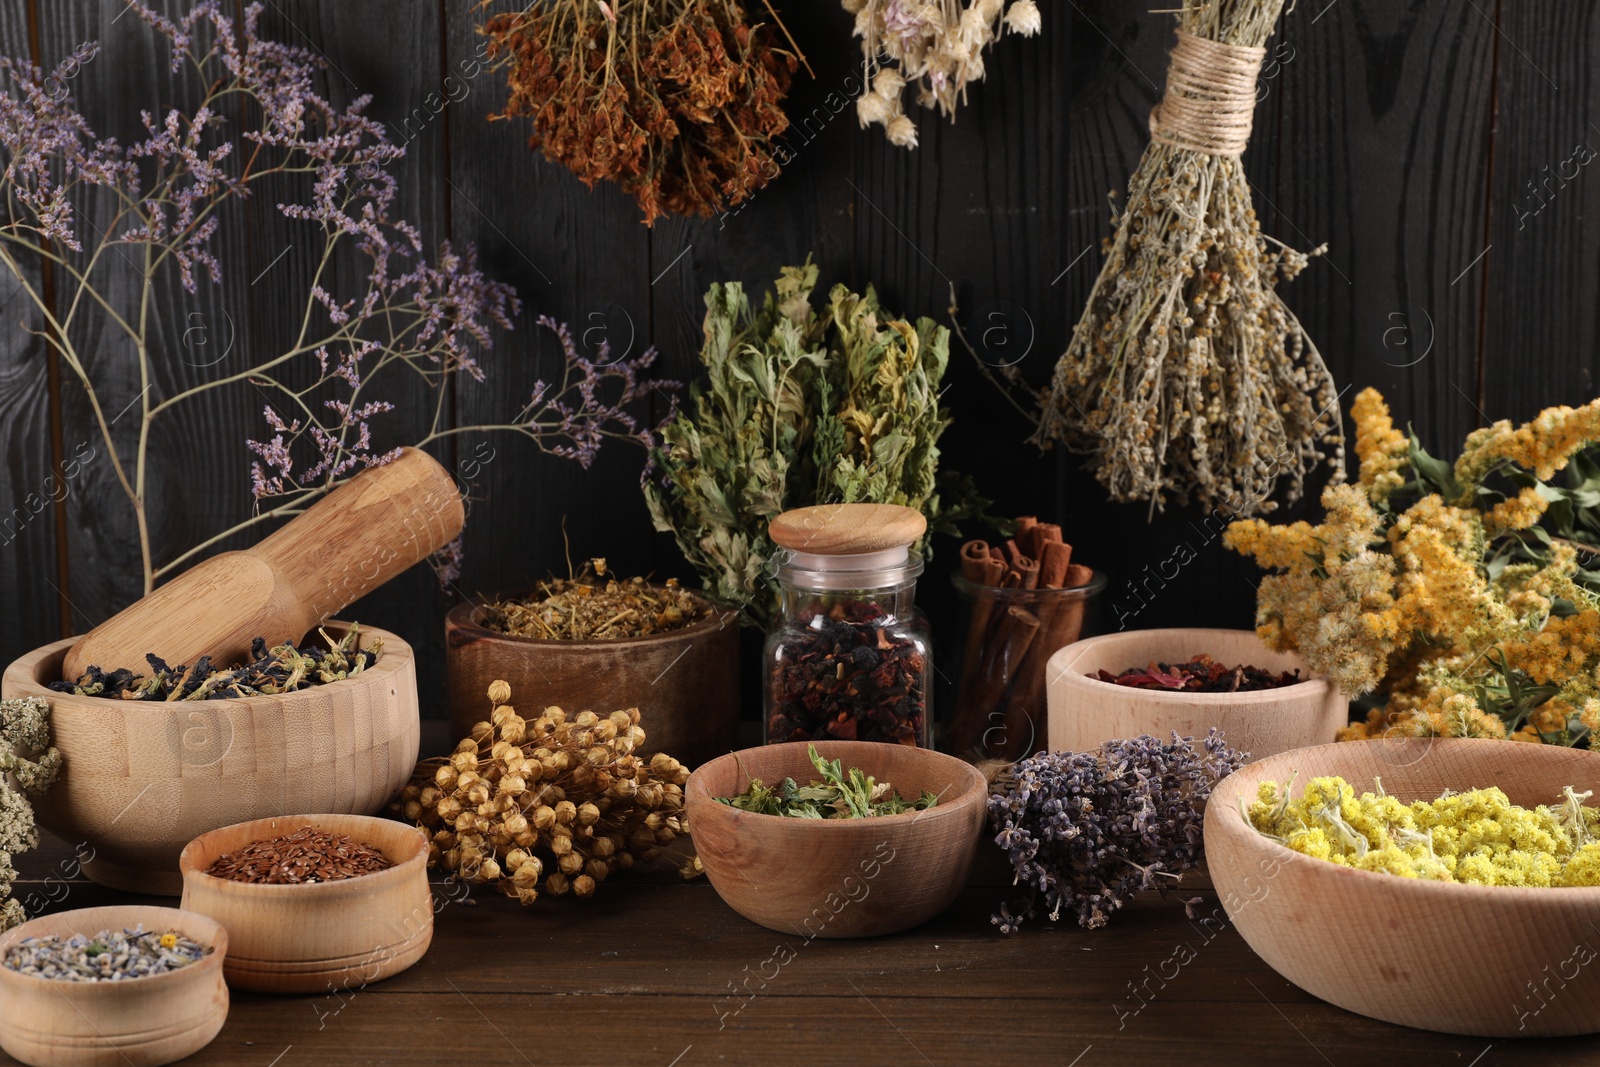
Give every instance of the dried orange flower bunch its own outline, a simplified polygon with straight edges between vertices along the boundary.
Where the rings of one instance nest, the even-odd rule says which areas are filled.
[[[795,55],[776,46],[771,25],[747,22],[742,5],[726,0],[548,0],[490,18],[484,27],[492,65],[506,71],[511,93],[505,109],[491,119],[532,118],[529,146],[570,169],[591,186],[602,180],[614,181],[637,200],[647,224],[668,213],[707,217],[744,200],[779,172],[774,140],[790,125],[781,107],[797,65]]]
[[[1373,694],[1385,702],[1341,736],[1345,739],[1395,735],[1487,737],[1589,746],[1600,725],[1600,537],[1600,465],[1585,450],[1600,441],[1600,399],[1579,408],[1552,407],[1521,428],[1504,421],[1473,432],[1453,466],[1425,453],[1417,439],[1395,429],[1381,395],[1369,388],[1358,397],[1353,410],[1361,468],[1359,484],[1332,485],[1323,493],[1324,522],[1271,526],[1257,518],[1232,524],[1224,542],[1274,572],[1259,584],[1258,632],[1271,648],[1297,651],[1350,696]]]
[[[491,720],[478,723],[451,756],[421,762],[396,805],[405,818],[432,832],[429,866],[442,866],[466,883],[492,885],[526,905],[545,892],[589,897],[608,875],[656,857],[658,848],[685,831],[682,787],[690,773],[680,762],[661,752],[646,760],[634,754],[645,738],[637,708],[613,712],[605,718],[586,710],[570,719],[560,707],[548,707],[534,720],[524,720],[510,704],[511,689],[504,680],[490,685]]]

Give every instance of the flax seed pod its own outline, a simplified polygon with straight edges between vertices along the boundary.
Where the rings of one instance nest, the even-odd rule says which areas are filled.
[[[570,876],[581,873],[585,868],[585,861],[582,855],[576,852],[569,852],[558,857],[558,867],[564,873]]]
[[[591,826],[599,820],[601,812],[597,805],[591,802],[586,802],[576,809],[576,821],[583,826]]]
[[[495,680],[489,686],[487,692],[488,699],[492,705],[502,705],[507,703],[511,698],[512,691],[509,683],[504,680]]]
[[[493,725],[487,721],[481,721],[473,725],[470,734],[470,741],[475,744],[484,740],[492,736],[494,731]]]
[[[434,781],[437,787],[446,792],[452,791],[456,786],[458,772],[452,764],[447,764],[435,770]]]
[[[532,823],[538,830],[547,830],[555,824],[557,820],[555,810],[547,805],[540,805],[533,810],[532,817]]]
[[[550,851],[555,855],[560,857],[571,853],[573,848],[571,836],[562,836],[558,835],[551,838],[549,845]]]
[[[596,884],[595,880],[587,875],[580,875],[572,880],[572,892],[581,897],[591,896],[595,892]]]
[[[557,822],[569,826],[578,818],[578,807],[568,800],[562,800],[555,805],[555,811]]]
[[[602,859],[591,859],[585,866],[585,872],[597,882],[603,882],[610,872],[610,865]]]
[[[570,887],[569,880],[565,875],[558,873],[552,873],[546,880],[546,889],[553,895],[560,896],[568,892]]]

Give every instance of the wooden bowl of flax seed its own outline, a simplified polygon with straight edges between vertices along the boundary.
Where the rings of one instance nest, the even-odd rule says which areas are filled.
[[[291,816],[258,820],[216,830],[195,839],[182,851],[183,909],[213,918],[229,930],[231,942],[223,973],[231,987],[267,993],[349,993],[407,970],[425,954],[432,941],[434,905],[426,869],[430,845],[422,829],[404,823],[372,817],[328,814]]]

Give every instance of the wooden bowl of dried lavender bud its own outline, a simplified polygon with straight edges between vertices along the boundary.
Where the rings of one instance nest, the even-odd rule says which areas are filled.
[[[267,993],[347,993],[400,973],[421,959],[432,942],[434,907],[427,874],[428,839],[419,828],[390,820],[352,815],[301,815],[258,820],[216,830],[198,837],[185,848],[179,861],[184,885],[182,907],[222,922],[233,936],[224,974],[231,987]]]
[[[69,843],[87,845],[95,857],[82,868],[90,879],[114,889],[173,896],[183,891],[177,860],[187,842],[210,830],[291,810],[376,814],[409,778],[421,743],[413,651],[398,635],[366,627],[358,631],[361,651],[381,646],[376,660],[343,678],[280,693],[206,699],[119,699],[53,691],[70,639],[48,645],[14,661],[3,675],[4,697],[40,697],[50,702],[53,742],[65,758],[61,778],[37,808],[38,822]],[[352,624],[331,622],[322,628],[335,644],[349,636]],[[329,644],[318,632],[300,642],[301,649]],[[287,645],[266,652],[269,660]]]
[[[1053,751],[1087,751],[1110,739],[1148,735],[1166,739],[1175,730],[1180,736],[1202,738],[1214,726],[1223,732],[1229,746],[1256,760],[1292,749],[1330,742],[1348,721],[1348,701],[1331,681],[1313,676],[1299,655],[1269,650],[1253,631],[1214,629],[1159,629],[1113,633],[1086,639],[1055,652],[1047,666],[1048,748]],[[1127,676],[1120,682],[1106,681],[1102,675]]]
[[[722,899],[747,919],[786,935],[829,938],[874,937],[910,929],[935,917],[952,903],[966,882],[979,845],[989,788],[981,772],[961,759],[928,749],[879,742],[819,741],[813,745],[822,760],[837,761],[846,776],[855,768],[887,786],[910,806],[928,792],[936,799],[932,806],[904,812],[845,818],[796,817],[745,810],[722,801],[746,792],[757,778],[766,786],[781,786],[786,777],[804,784],[820,778],[806,742],[773,744],[720,756],[693,773],[685,787],[686,811],[698,858]]]
[[[230,1002],[222,971],[228,947],[228,931],[208,917],[174,909],[144,906],[115,906],[67,911],[32,920],[0,935],[0,1049],[31,1067],[155,1067],[182,1059],[208,1045],[224,1026]]]
[[[691,768],[734,747],[739,714],[739,628],[736,614],[717,609],[708,600],[672,582],[657,584],[608,578],[587,568],[573,579],[548,579],[531,593],[459,604],[445,617],[451,735],[465,738],[484,716],[484,694],[495,679],[509,682],[522,707],[560,706],[572,713],[638,707],[653,751],[667,751]]]

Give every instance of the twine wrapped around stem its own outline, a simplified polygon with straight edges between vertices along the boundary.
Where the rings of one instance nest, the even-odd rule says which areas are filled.
[[[1274,290],[1275,280],[1295,277],[1310,257],[1261,234],[1240,157],[1249,139],[1263,49],[1283,7],[1283,0],[1185,0],[1164,98],[1149,118],[1152,140],[1129,184],[1127,207],[1115,217],[1105,263],[1049,388],[1041,394],[1036,442],[1043,448],[1058,440],[1084,455],[1115,501],[1149,501],[1152,513],[1170,500],[1226,509],[1235,517],[1273,511],[1275,493],[1298,499],[1308,474],[1325,461],[1342,481],[1344,452],[1337,390],[1315,346]],[[1022,387],[1021,376],[1008,368],[997,375],[1012,387]]]

